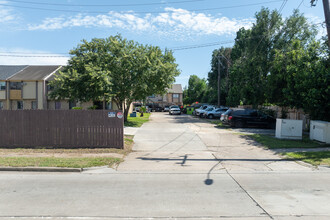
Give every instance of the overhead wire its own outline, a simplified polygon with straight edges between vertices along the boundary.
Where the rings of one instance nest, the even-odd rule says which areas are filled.
[[[173,1],[168,2],[148,3],[143,3],[123,4],[67,4],[55,3],[35,2],[28,1],[10,0],[5,0],[8,2],[20,3],[27,4],[40,5],[55,6],[74,7],[121,7],[140,6],[144,6],[159,5],[172,4],[176,4],[189,3],[207,1],[205,0],[193,0]]]
[[[256,47],[253,51],[255,52],[260,45],[264,40],[267,35],[268,37],[269,31],[269,29],[266,34],[264,36],[259,42]],[[283,2],[280,7],[279,10],[279,14],[281,14],[283,9],[284,9],[285,6],[288,0],[283,0]]]
[[[54,55],[46,55],[51,53],[48,52],[40,53],[19,52],[15,51],[16,52],[10,51],[0,51],[0,56],[5,57],[65,57],[69,58],[68,57],[72,56],[71,54],[67,53],[53,53],[56,54],[61,54],[66,55],[68,56]],[[188,45],[177,47],[171,47],[167,49],[174,51],[172,52],[178,51],[202,48],[220,45],[224,45],[237,42],[239,40],[227,40],[229,41],[225,41],[206,43],[202,44]],[[256,39],[266,36],[264,35],[259,35],[257,36],[247,38],[249,39]],[[311,26],[322,25],[324,25],[324,21],[319,23],[311,24]],[[30,54],[35,54],[33,55],[28,55]]]
[[[89,13],[96,14],[94,13],[101,14],[107,14],[111,11],[92,11],[72,10],[60,9],[42,8],[36,7],[22,6],[3,4],[3,2],[0,6],[10,7],[27,9],[40,10],[48,11],[61,12],[66,12],[85,13]],[[282,1],[283,0],[271,0],[273,1],[268,1],[256,3],[246,4],[237,5],[220,7],[211,8],[197,9],[185,9],[183,10],[193,12],[204,11],[208,11],[224,9],[237,8],[242,7],[246,7],[260,5],[274,3]],[[120,13],[126,12],[124,13],[141,14],[154,14],[165,13],[169,13],[169,11],[164,10],[162,11],[121,11]]]

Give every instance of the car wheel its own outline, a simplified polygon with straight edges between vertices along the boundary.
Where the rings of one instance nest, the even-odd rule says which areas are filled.
[[[244,127],[244,123],[241,121],[236,121],[235,123],[235,127],[240,128]]]
[[[169,115],[173,115],[170,113],[169,111]]]
[[[213,119],[215,117],[211,114],[209,115],[208,116],[209,119]]]

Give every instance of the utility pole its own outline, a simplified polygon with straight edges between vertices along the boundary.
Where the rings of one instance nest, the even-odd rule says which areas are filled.
[[[329,0],[323,0],[323,4],[325,17],[325,22],[327,30],[328,38],[328,44],[330,49],[330,7]]]
[[[221,93],[220,88],[221,90],[220,86],[221,88],[220,84],[221,85],[220,83],[221,79],[220,73],[221,63],[221,55],[219,52],[218,59],[218,106],[219,108],[221,103],[220,99]]]
[[[323,0],[323,6],[325,17],[325,22],[327,30],[328,40],[328,44],[330,49],[330,7],[329,0]],[[311,6],[316,6],[315,0],[311,0]]]

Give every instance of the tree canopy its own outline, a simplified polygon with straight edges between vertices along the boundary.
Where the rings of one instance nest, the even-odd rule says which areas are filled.
[[[330,121],[329,115],[330,107],[330,54],[326,37],[322,40],[316,40],[317,31],[314,25],[310,24],[304,15],[297,10],[293,11],[292,15],[285,19],[276,10],[271,11],[265,7],[255,14],[256,21],[250,29],[242,28],[236,33],[235,43],[232,48],[221,48],[213,51],[211,62],[211,69],[208,76],[207,86],[200,100],[208,100],[209,103],[215,104],[217,97],[218,62],[219,54],[222,56],[220,60],[222,64],[220,68],[221,76],[221,102],[229,106],[236,106],[240,104],[256,106],[268,104],[289,107],[301,108],[313,119],[317,119]],[[194,86],[191,89],[189,84],[188,90],[193,90]]]
[[[54,88],[50,95],[53,99],[61,99],[66,98],[73,100],[84,102],[93,100],[102,101],[108,101],[112,100],[117,104],[120,109],[124,110],[126,121],[128,112],[128,108],[134,100],[142,100],[153,94],[163,94],[170,85],[175,81],[175,77],[180,74],[172,52],[166,49],[163,53],[159,47],[148,45],[143,45],[136,42],[125,39],[120,35],[116,35],[105,39],[94,38],[89,42],[85,40],[74,49],[70,51],[72,57],[62,72],[51,83]]]
[[[188,82],[188,89],[187,87],[184,91],[184,98],[183,102],[186,104],[190,104],[194,102],[203,102],[203,97],[205,97],[205,93],[207,88],[206,80],[205,79],[201,79],[197,76],[195,75],[191,75]]]

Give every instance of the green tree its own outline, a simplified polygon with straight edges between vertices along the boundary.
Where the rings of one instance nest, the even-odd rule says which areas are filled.
[[[227,99],[229,105],[233,105],[242,102],[245,104],[250,104],[256,107],[256,106],[265,102],[267,98],[265,94],[267,89],[266,80],[270,67],[270,62],[272,59],[272,48],[274,44],[274,35],[279,32],[282,24],[282,19],[277,11],[271,11],[268,9],[264,8],[259,12],[255,14],[256,21],[252,28],[248,30],[243,28],[238,31],[235,41],[235,44],[232,50],[232,67],[230,71],[230,89]]]
[[[191,75],[188,82],[188,88],[185,88],[184,93],[184,98],[183,100],[185,104],[190,104],[194,102],[202,102],[202,100],[205,94],[207,87],[206,81],[205,79],[201,79],[197,76],[195,75]]]
[[[85,40],[74,49],[69,52],[72,56],[67,67],[58,75],[52,83],[54,89],[50,96],[55,99],[68,98],[72,100],[80,101],[84,102],[92,100],[100,100],[109,101],[112,99],[124,113],[126,122],[130,104],[135,100],[142,100],[153,94],[161,94],[165,93],[167,88],[175,81],[175,77],[180,73],[175,62],[172,52],[165,49],[163,53],[159,47],[144,45],[122,38],[119,34],[105,39],[93,39],[89,42]]]
[[[209,73],[208,74],[208,92],[209,94],[207,95],[208,99],[209,100],[205,101],[213,104],[217,104],[218,98],[218,76],[219,60],[220,62],[220,82],[221,100],[220,98],[221,105],[226,105],[226,98],[228,94],[229,86],[229,70],[231,63],[231,53],[232,49],[231,48],[227,48],[221,47],[220,49],[216,50],[213,51],[212,56],[211,65],[211,69]]]
[[[243,28],[238,31],[234,46],[232,52],[232,67],[230,70],[230,90],[228,94],[227,100],[230,105],[235,105],[241,102],[245,104],[250,104],[256,107],[264,103],[279,103],[283,97],[281,92],[286,85],[282,75],[286,75],[285,71],[274,71],[272,67],[276,51],[280,51],[284,53],[290,48],[289,45],[296,40],[301,41],[302,45],[306,45],[314,39],[316,34],[315,28],[308,24],[307,19],[296,9],[291,16],[284,20],[277,11],[273,11],[263,8],[260,12],[256,13],[256,22],[251,29],[247,30]]]
[[[279,92],[282,97],[283,98],[278,100],[278,104],[291,107],[302,108],[305,112],[309,114],[312,119],[316,119],[330,121],[330,71],[329,73],[330,65],[330,58],[329,54],[324,47],[322,48],[319,42],[312,42],[306,46],[297,38],[289,47],[287,52],[276,51],[276,57],[273,64],[273,71],[276,72],[286,73],[281,75],[281,82],[286,86],[281,86]]]

